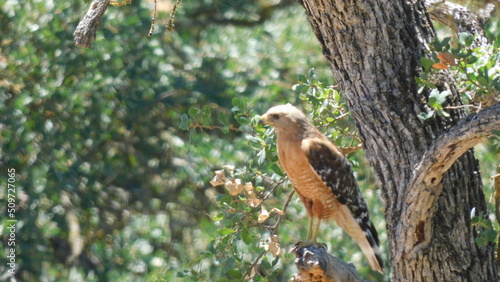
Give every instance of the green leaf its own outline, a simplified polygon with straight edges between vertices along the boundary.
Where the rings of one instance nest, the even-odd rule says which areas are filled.
[[[263,141],[260,137],[251,135],[247,135],[245,138],[249,141],[253,143],[257,143],[259,144]]]
[[[213,219],[215,221],[221,221],[224,217],[225,216],[221,213],[217,214]]]
[[[204,105],[202,108],[202,121],[203,125],[208,127],[211,123],[211,107],[208,105]]]
[[[246,227],[245,226],[242,230],[240,235],[242,240],[243,240],[245,244],[249,245],[251,243],[252,239],[252,237],[250,233],[248,228]]]
[[[262,166],[264,163],[266,158],[266,154],[265,150],[260,150],[262,151],[259,151],[257,155],[258,155],[258,159],[257,161],[259,166]]]
[[[424,71],[427,72],[430,70],[434,63],[435,62],[430,59],[425,57],[421,57],[423,58],[420,58],[420,64],[421,62],[423,69],[424,67]]]
[[[450,49],[450,45],[449,43],[451,39],[451,37],[447,37],[440,41],[436,40],[435,48],[437,50],[435,51],[446,52]]]
[[[477,82],[481,85],[487,87],[489,86],[489,82],[487,77],[481,76],[477,78]]]
[[[211,115],[211,107],[209,105],[204,105],[202,108],[203,117],[204,116],[210,117]]]
[[[190,119],[187,114],[182,114],[181,117],[181,123],[179,124],[179,128],[183,130],[187,130],[189,125]]]
[[[191,128],[189,131],[189,137],[188,139],[190,143],[193,143],[195,139],[195,136],[197,136],[196,132],[196,128]]]
[[[272,264],[271,262],[272,267],[276,266],[276,265],[279,261],[280,260],[280,256],[277,256],[272,262]]]
[[[475,239],[476,244],[478,247],[482,247],[485,246],[485,243],[483,238],[479,237],[478,237],[476,238]]]
[[[438,98],[434,96],[430,96],[428,102],[428,104],[431,108],[436,109],[440,108],[441,104],[438,102]]]
[[[458,37],[459,41],[459,44],[463,46],[469,47],[472,44],[473,40],[473,36],[466,32],[461,32],[463,33],[459,33]]]
[[[476,216],[474,216],[471,221],[472,225],[476,225],[480,222],[481,218]]]
[[[207,247],[208,251],[213,254],[216,254],[217,252],[217,250],[215,248],[214,243],[215,245],[215,240],[212,240]]]
[[[225,126],[229,124],[229,120],[226,114],[222,112],[219,112],[217,118],[220,123]]]
[[[295,84],[292,88],[292,90],[298,93],[303,93],[307,92],[308,86],[309,85],[303,84]]]
[[[190,107],[188,111],[189,116],[192,117],[199,117],[200,113],[200,109],[197,107]]]
[[[491,229],[489,230],[484,231],[484,238],[485,238],[487,242],[495,242],[498,234],[498,232],[494,230]]]
[[[304,75],[300,74],[299,74],[297,78],[298,81],[303,83],[307,83],[308,81],[306,77]],[[304,84],[299,84],[302,85]]]
[[[223,228],[218,230],[217,229],[217,233],[220,235],[224,236],[232,234],[236,232],[235,230],[228,228]]]
[[[316,78],[315,70],[316,69],[312,68],[308,71],[308,74],[309,78],[314,79]]]
[[[232,201],[232,200],[231,196],[230,196],[226,194],[221,194],[216,197],[216,200],[222,203],[228,203]]]
[[[270,270],[272,268],[271,265],[268,260],[267,257],[264,256],[261,262],[261,267],[265,270]]]
[[[130,154],[128,157],[130,165],[133,167],[137,167],[138,163],[137,158],[136,160],[135,156]]]
[[[227,272],[227,274],[233,278],[242,278],[243,276],[243,275],[240,270],[236,269],[229,269]]]
[[[425,113],[423,112],[418,115],[419,118],[423,120],[425,120],[431,118],[434,114],[436,112],[432,111],[429,111],[431,112]]]
[[[250,124],[250,119],[244,116],[240,116],[236,118],[237,122],[241,124],[242,125],[246,125]]]
[[[429,100],[428,105],[435,109],[440,108],[441,108],[441,105],[446,101],[446,97],[450,95],[450,92],[446,90],[441,92],[440,93],[437,89],[433,89],[429,95]]]
[[[184,270],[182,271],[178,271],[176,275],[176,277],[183,278],[181,277],[186,277],[189,273],[189,271],[188,270]]]
[[[441,116],[446,117],[446,118],[450,117],[449,113],[448,113],[445,111],[441,109],[438,109],[437,112],[438,115]]]
[[[274,163],[271,166],[272,171],[277,174],[279,175],[283,175],[283,171],[281,169],[278,164]]]
[[[425,80],[421,77],[415,77],[415,82],[416,80],[417,84],[421,85],[425,85]],[[419,95],[421,93],[424,88],[425,87],[420,87],[418,91]]]

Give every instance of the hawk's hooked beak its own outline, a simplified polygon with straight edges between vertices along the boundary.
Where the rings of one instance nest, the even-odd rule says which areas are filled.
[[[264,125],[268,124],[271,125],[272,125],[272,122],[269,121],[268,118],[267,114],[263,114],[265,115],[262,115],[260,120],[259,123],[259,124]]]

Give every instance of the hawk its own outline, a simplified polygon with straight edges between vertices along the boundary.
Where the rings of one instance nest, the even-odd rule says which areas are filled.
[[[281,164],[292,184],[305,206],[310,217],[308,228],[307,243],[316,243],[320,221],[333,220],[348,233],[353,240],[358,244],[367,258],[372,269],[383,273],[383,263],[379,249],[379,241],[377,232],[369,218],[367,206],[357,185],[350,163],[332,142],[312,124],[305,114],[290,104],[271,107],[262,117],[262,121],[273,126],[277,137],[278,156]]]

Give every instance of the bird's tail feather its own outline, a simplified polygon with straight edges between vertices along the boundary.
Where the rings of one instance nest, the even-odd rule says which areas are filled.
[[[369,230],[365,230],[366,234],[365,238],[360,238],[356,241],[367,258],[372,269],[382,273],[384,272],[383,267],[384,269],[383,262],[379,248],[377,243],[372,235]]]

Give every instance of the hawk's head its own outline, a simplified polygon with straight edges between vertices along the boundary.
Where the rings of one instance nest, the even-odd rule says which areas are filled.
[[[310,123],[308,119],[305,114],[291,104],[287,104],[283,105],[279,105],[271,108],[260,118],[264,123],[272,125],[276,130],[278,134],[285,131],[301,131]]]

